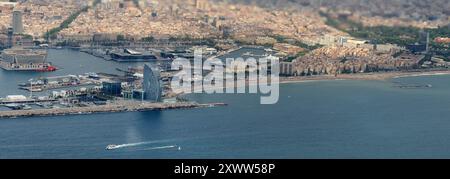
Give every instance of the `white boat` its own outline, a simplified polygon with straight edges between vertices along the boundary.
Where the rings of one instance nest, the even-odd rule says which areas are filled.
[[[13,110],[21,110],[22,108],[23,107],[19,104],[7,104],[4,106]]]
[[[119,145],[115,145],[111,144],[113,145],[108,145],[106,148],[106,150],[114,150],[119,148]]]
[[[27,105],[23,105],[22,109],[25,110],[31,110],[33,108],[31,106]]]
[[[13,110],[30,110],[33,108],[28,105],[24,104],[8,104],[4,106],[7,107]]]

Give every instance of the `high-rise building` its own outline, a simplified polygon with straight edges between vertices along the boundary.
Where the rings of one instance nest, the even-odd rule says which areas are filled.
[[[9,27],[7,32],[8,38],[7,44],[7,48],[11,48],[13,45],[13,38],[14,34],[12,33],[14,33],[13,28]]]
[[[13,30],[14,34],[22,34],[24,31],[23,24],[23,20],[22,15],[23,17],[22,11],[16,10],[14,12],[13,10],[13,15],[12,22]]]
[[[161,102],[162,100],[162,84],[159,71],[155,70],[152,70],[148,65],[144,65],[144,75],[143,88],[145,92],[145,100],[155,102]]]
[[[430,48],[430,34],[428,31],[427,33],[426,37],[427,35],[426,40],[426,53],[428,53]]]

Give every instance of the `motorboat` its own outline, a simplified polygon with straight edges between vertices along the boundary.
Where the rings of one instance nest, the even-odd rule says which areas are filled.
[[[106,148],[106,150],[114,150],[119,148],[119,145],[117,145],[111,144],[113,145],[108,145]]]
[[[33,108],[31,106],[27,105],[23,105],[22,108],[24,110],[30,110]]]

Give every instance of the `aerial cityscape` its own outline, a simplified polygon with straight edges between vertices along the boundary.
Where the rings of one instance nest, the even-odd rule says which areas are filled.
[[[446,151],[449,123],[444,115],[450,112],[450,10],[450,0],[194,0],[0,0],[0,137],[0,158],[147,158],[152,159],[231,158],[319,159],[326,158],[450,158],[450,152]]]

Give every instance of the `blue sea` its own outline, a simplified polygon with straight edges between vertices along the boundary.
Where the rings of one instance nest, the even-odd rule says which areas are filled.
[[[251,95],[219,94],[215,95],[197,94],[187,96],[191,99],[200,102],[220,102],[229,103],[227,107],[199,109],[68,116],[0,119],[0,158],[105,159],[113,158],[126,159],[133,158],[154,159],[172,159],[223,158],[227,159],[254,158],[277,159],[380,158],[450,158],[450,75],[401,78],[383,81],[325,81],[290,84],[281,84],[280,103],[273,105],[260,105],[260,95]],[[104,60],[72,50],[50,50],[49,61],[62,69],[53,73],[29,73],[0,71],[0,96],[28,93],[17,89],[17,84],[42,76],[53,76],[91,72],[119,73],[114,69],[140,65],[133,63],[118,63]],[[408,89],[396,87],[398,82],[408,84],[431,84],[433,88],[418,88]],[[105,147],[111,144],[119,145],[119,149],[107,151]]]

